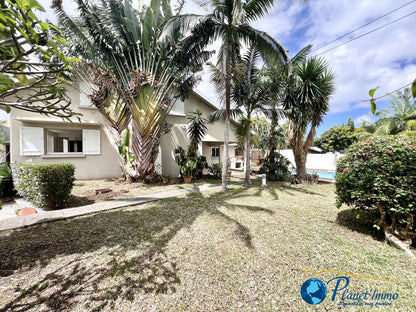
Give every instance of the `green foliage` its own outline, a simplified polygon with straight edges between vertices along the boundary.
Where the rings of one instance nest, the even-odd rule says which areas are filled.
[[[336,179],[337,206],[344,203],[362,209],[379,209],[382,228],[388,225],[393,233],[397,233],[402,237],[408,238],[416,216],[415,204],[416,200],[416,194],[413,189],[416,184],[416,139],[402,136],[390,137],[379,137],[355,144],[348,151],[345,157],[340,159],[337,164]]]
[[[10,195],[13,193],[12,172],[9,163],[5,162],[1,163],[0,164],[0,196]]]
[[[70,73],[71,63],[76,60],[67,58],[62,51],[69,45],[61,35],[59,30],[52,24],[41,21],[35,14],[36,11],[44,11],[43,7],[35,0],[4,1],[0,2],[0,53],[1,57],[0,76],[0,104],[9,112],[11,107],[34,112],[66,118],[78,114],[74,113],[69,105],[71,100],[65,94],[64,83],[68,83]]]
[[[188,130],[188,134],[190,138],[190,144],[189,148],[190,148],[195,152],[197,151],[198,147],[198,146],[201,142],[203,137],[206,135],[207,131],[207,119],[203,117],[203,112],[199,109],[195,110],[197,111],[191,113],[188,117],[189,123]]]
[[[336,151],[339,152],[343,151],[349,147],[349,146],[358,141],[358,138],[353,129],[350,127],[343,125],[335,127],[331,127],[328,131],[323,132],[319,140],[316,140],[315,145],[321,148],[325,152],[332,152]]]
[[[208,171],[215,177],[213,178],[221,179],[222,171],[222,162],[218,162],[220,163],[211,164],[213,165],[208,167]]]
[[[132,166],[135,161],[135,157],[133,153],[130,150],[130,130],[127,128],[121,132],[121,145],[118,146],[119,153],[123,158],[125,166],[125,169],[128,170]]]
[[[199,156],[195,153],[189,147],[187,153],[183,148],[179,146],[179,147],[175,148],[175,159],[176,163],[180,166],[180,171],[181,177],[186,176],[196,176],[201,177],[204,169],[208,169],[208,165],[205,156]]]
[[[290,166],[290,161],[285,157],[276,151],[274,157],[274,162],[270,163],[268,159],[263,159],[261,162],[260,173],[267,173],[267,179],[271,181],[289,181],[290,179],[291,173],[288,169],[289,164]]]
[[[12,174],[15,187],[19,195],[32,202],[38,207],[51,210],[63,208],[67,202],[74,183],[74,178],[75,166],[69,163],[51,164],[23,163],[14,163],[12,166]]]

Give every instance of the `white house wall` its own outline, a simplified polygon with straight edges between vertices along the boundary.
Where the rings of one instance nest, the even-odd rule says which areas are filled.
[[[97,109],[80,107],[80,96],[77,90],[70,89],[68,93],[76,110],[82,114],[81,119],[83,123],[78,122],[76,118],[72,118],[75,122],[65,122],[61,119],[54,117],[49,118],[39,114],[13,109],[11,113],[11,138],[10,142],[11,156],[11,162],[24,162],[31,161],[36,162],[51,163],[49,164],[68,162],[74,164],[76,168],[75,175],[76,179],[91,179],[114,178],[120,177],[122,173],[121,166],[121,159],[116,146],[112,143],[112,139],[102,125],[104,121],[102,116]],[[37,127],[64,130],[81,130],[85,129],[96,130],[100,129],[100,155],[79,155],[75,156],[70,154],[60,155],[20,156],[20,126]]]

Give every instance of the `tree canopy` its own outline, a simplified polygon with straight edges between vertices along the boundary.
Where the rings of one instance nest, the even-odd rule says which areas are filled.
[[[35,0],[0,0],[0,107],[9,112],[11,107],[23,110],[66,118],[76,115],[70,106],[70,100],[66,93],[64,85],[69,83],[71,63],[77,59],[68,59],[63,52],[68,44],[62,36],[60,31],[52,24],[41,20],[36,16],[35,11],[44,11],[43,7]]]

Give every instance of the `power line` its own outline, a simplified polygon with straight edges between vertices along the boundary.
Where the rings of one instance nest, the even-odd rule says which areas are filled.
[[[317,54],[318,55],[320,55],[326,53],[335,49],[351,42],[358,39],[363,37],[367,35],[383,28],[401,20],[412,15],[416,13],[416,11],[414,11],[408,14],[381,26],[365,33],[359,36],[353,38],[343,43],[331,48]]]
[[[358,30],[363,28],[383,18],[415,2],[416,2],[416,0],[413,0],[383,15],[378,17],[363,25],[341,36],[317,48],[312,51],[316,51],[322,49],[322,48],[327,46],[353,33]]]
[[[385,94],[385,95],[380,96],[372,99],[366,100],[362,100],[362,102],[370,102],[372,100],[378,100],[384,98],[393,94],[396,93],[396,92],[406,88],[407,87],[408,87],[414,83],[410,83],[408,84],[403,86],[395,90]]]

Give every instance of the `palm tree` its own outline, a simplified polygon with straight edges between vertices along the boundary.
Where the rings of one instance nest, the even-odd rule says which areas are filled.
[[[189,122],[188,129],[188,134],[190,138],[190,143],[189,148],[196,156],[197,148],[198,150],[198,146],[202,141],[203,137],[206,135],[207,131],[207,127],[206,125],[208,121],[207,120],[203,115],[202,111],[199,109],[195,110],[197,111],[191,113],[188,118]]]
[[[79,15],[76,19],[70,18],[62,9],[62,0],[55,0],[54,5],[64,32],[71,44],[71,53],[84,61],[79,68],[79,76],[87,76],[91,91],[88,95],[93,103],[100,111],[106,119],[108,128],[118,144],[121,131],[131,123],[132,130],[131,147],[136,161],[128,173],[134,178],[151,179],[154,172],[154,162],[157,156],[160,136],[168,130],[165,119],[178,96],[184,99],[198,79],[194,73],[202,69],[202,64],[209,58],[210,54],[201,50],[196,50],[189,47],[186,51],[181,43],[182,36],[178,29],[169,35],[163,33],[163,25],[173,14],[168,1],[151,1],[150,6],[143,5],[138,11],[132,7],[131,0],[121,1],[114,0],[91,2],[84,0],[77,0]]]
[[[331,71],[327,62],[321,58],[311,57],[305,61],[294,66],[292,78],[289,77],[290,81],[283,104],[285,108],[288,119],[288,138],[289,144],[293,151],[296,164],[297,176],[300,180],[307,181],[306,164],[306,160],[309,147],[313,145],[315,134],[316,136],[316,127],[320,125],[323,117],[329,109],[329,98],[335,89],[334,80],[334,75]],[[305,139],[306,130],[310,127],[309,132]]]
[[[251,46],[243,57],[241,63],[241,70],[238,74],[234,76],[234,86],[232,92],[232,98],[234,103],[240,110],[240,125],[244,138],[245,142],[244,146],[245,156],[245,184],[247,185],[251,184],[250,176],[251,166],[250,162],[251,156],[251,124],[253,115],[264,110],[264,106],[268,104],[271,100],[271,94],[272,96],[270,85],[266,80],[264,75],[256,65],[259,60],[260,56],[259,52]]]
[[[293,70],[296,67],[306,60],[308,54],[310,53],[312,46],[308,45],[302,49],[286,63],[278,62],[273,64],[267,68],[267,72],[274,96],[272,100],[266,108],[265,107],[264,113],[268,116],[271,121],[270,132],[270,145],[268,159],[270,163],[274,163],[276,149],[279,144],[283,143],[282,132],[281,133],[282,128],[279,124],[279,120],[286,117],[286,113],[284,107],[283,102],[287,95],[288,85],[293,83],[294,77]]]
[[[382,128],[385,129],[386,134],[394,134],[405,131],[408,127],[409,121],[416,118],[416,102],[413,98],[410,88],[406,88],[402,91],[398,91],[396,95],[391,95],[391,100],[389,104],[390,108],[385,108],[375,113],[377,116],[381,117],[382,123]]]
[[[217,66],[224,73],[225,109],[224,158],[222,173],[222,191],[227,192],[227,177],[229,158],[229,136],[231,101],[231,89],[235,62],[239,57],[242,43],[248,43],[257,49],[260,53],[264,60],[279,59],[283,61],[287,60],[286,52],[279,42],[264,32],[257,30],[250,26],[250,23],[265,15],[269,9],[273,6],[275,0],[249,0],[245,1],[237,0],[209,0],[202,5],[211,12],[203,16],[193,15],[183,15],[172,19],[168,26],[170,25],[169,32],[172,33],[171,27],[175,27],[179,21],[185,31],[190,25],[194,25],[189,36],[184,40],[184,44],[199,50],[211,43],[217,40],[221,40],[221,45],[217,62]]]

